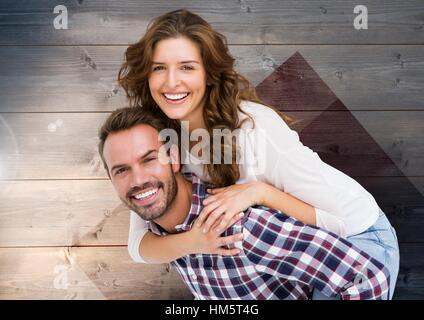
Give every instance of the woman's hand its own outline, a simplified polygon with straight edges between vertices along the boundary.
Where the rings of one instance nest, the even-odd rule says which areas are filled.
[[[243,217],[243,211],[252,206],[261,204],[263,195],[262,196],[263,183],[258,181],[255,181],[243,184],[237,184],[222,188],[208,189],[208,193],[211,195],[203,201],[204,207],[195,224],[200,228],[203,224],[203,232],[209,232],[211,226],[216,225],[216,228],[212,228],[215,232],[219,234]],[[216,224],[218,217],[222,217],[220,223]]]
[[[184,240],[187,249],[186,249],[189,254],[217,254],[225,256],[230,256],[235,255],[240,253],[240,250],[236,248],[230,249],[225,248],[222,246],[228,245],[234,243],[243,239],[243,234],[241,233],[236,234],[224,237],[220,237],[217,233],[213,232],[212,230],[206,233],[203,233],[201,228],[198,227],[195,222],[190,230],[183,234],[187,235]],[[216,221],[215,225],[219,224],[221,221],[222,217]],[[232,223],[234,223],[238,220],[233,219]]]

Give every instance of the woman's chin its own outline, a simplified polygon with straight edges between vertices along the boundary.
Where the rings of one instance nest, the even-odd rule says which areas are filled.
[[[186,119],[186,114],[181,112],[175,112],[175,110],[166,110],[166,113],[164,110],[165,115],[169,118],[175,120],[182,120]]]

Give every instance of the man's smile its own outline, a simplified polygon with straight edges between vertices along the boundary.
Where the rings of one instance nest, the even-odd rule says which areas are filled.
[[[160,189],[158,186],[157,188],[151,189],[150,190],[136,193],[131,196],[131,202],[137,206],[146,206],[151,204],[157,199]]]

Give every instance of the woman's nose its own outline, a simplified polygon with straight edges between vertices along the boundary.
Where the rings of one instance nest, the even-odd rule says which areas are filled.
[[[180,82],[179,76],[177,72],[173,70],[170,70],[167,75],[167,86],[171,89],[172,89],[178,86]]]

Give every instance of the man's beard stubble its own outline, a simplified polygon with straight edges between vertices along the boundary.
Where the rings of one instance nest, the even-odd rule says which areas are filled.
[[[128,208],[133,211],[137,213],[143,220],[150,221],[157,219],[163,216],[171,207],[176,197],[178,190],[178,185],[174,174],[171,167],[170,172],[170,177],[165,183],[160,181],[144,183],[142,187],[137,186],[132,188],[127,194],[125,199],[120,198]],[[161,198],[156,199],[155,203],[145,206],[138,206],[133,203],[130,195],[151,187],[158,188],[158,193],[162,190],[164,193]]]

